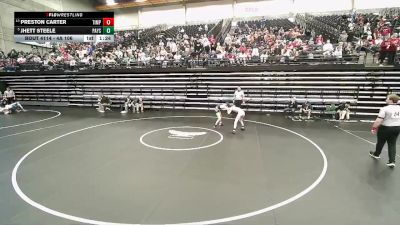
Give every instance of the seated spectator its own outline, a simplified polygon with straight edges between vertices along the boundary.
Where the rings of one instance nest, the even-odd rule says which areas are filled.
[[[135,101],[134,105],[136,110],[136,113],[143,113],[144,111],[143,99],[142,97],[138,97]]]
[[[260,57],[261,64],[262,63],[266,63],[268,60],[268,51],[266,50],[264,50]]]
[[[285,113],[289,113],[290,116],[293,116],[294,112],[296,111],[298,107],[298,103],[297,102],[296,97],[292,97],[288,105],[289,106],[282,111]]]
[[[320,45],[318,46],[323,45],[323,41],[324,43],[322,35],[319,35],[316,39],[315,41],[316,45]]]
[[[180,52],[177,52],[174,56],[174,61],[178,63],[180,62],[182,57]]]
[[[342,46],[337,46],[335,49],[334,53],[333,51],[333,56],[338,59],[342,59]]]
[[[340,120],[344,120],[346,117],[346,120],[349,120],[350,116],[350,103],[348,102],[344,103],[340,103],[338,107],[339,119]]]
[[[258,59],[259,57],[259,49],[255,46],[254,46],[251,53],[251,57],[254,58]]]
[[[331,115],[332,115],[332,119],[335,119],[335,115],[337,114],[336,109],[336,107],[334,103],[329,104],[331,105],[326,106],[326,110],[325,108],[324,114]]]
[[[323,45],[323,55],[326,56],[331,56],[334,50],[333,46],[330,42],[330,40],[327,40],[326,44]]]
[[[75,58],[72,58],[69,63],[70,63],[70,69],[73,70],[74,70],[76,66],[76,62]]]
[[[19,102],[13,102],[15,103],[8,104],[3,107],[0,107],[0,112],[4,113],[5,115],[8,114],[9,114],[22,111],[24,112],[26,111]]]
[[[133,101],[130,96],[127,96],[125,100],[123,109],[125,110],[121,111],[122,114],[125,114],[129,112],[129,109],[133,110],[132,111],[132,113],[135,109],[134,110],[134,105]]]
[[[347,42],[348,34],[347,35],[346,31],[342,31],[342,33],[341,33],[339,38],[339,42]]]
[[[302,104],[301,109],[301,118],[304,114],[307,115],[307,119],[310,119],[311,116],[312,106],[307,100]]]
[[[25,55],[20,54],[17,60],[18,64],[25,64],[27,60],[26,59],[24,56]]]
[[[98,106],[97,110],[102,113],[106,112],[104,111],[107,110],[112,110],[109,108],[111,105],[111,101],[107,96],[103,95],[99,95],[98,102]]]
[[[240,52],[238,58],[239,63],[244,64],[242,65],[246,65],[247,58],[247,54],[243,52]]]

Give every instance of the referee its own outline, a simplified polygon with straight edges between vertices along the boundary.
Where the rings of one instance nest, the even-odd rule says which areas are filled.
[[[9,104],[13,104],[11,103],[15,102],[16,99],[14,91],[10,89],[12,88],[8,87],[7,86],[5,93],[4,91],[3,99],[5,99],[8,105]]]
[[[245,102],[245,98],[244,100],[245,97],[243,89],[242,91],[240,85],[239,88],[238,86],[236,91],[235,89],[233,102],[235,106],[241,108],[242,104],[246,103]]]
[[[373,124],[371,131],[373,134],[377,133],[377,139],[376,148],[375,152],[370,151],[370,156],[379,160],[383,147],[387,141],[388,144],[388,149],[389,161],[387,164],[388,167],[393,168],[395,167],[396,145],[397,138],[400,132],[400,106],[397,104],[399,100],[399,96],[395,94],[392,94],[387,96],[386,102],[388,105],[380,109],[380,111],[377,118]]]

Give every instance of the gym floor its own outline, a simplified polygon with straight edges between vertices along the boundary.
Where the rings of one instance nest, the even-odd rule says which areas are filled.
[[[212,111],[186,111],[165,109],[147,111],[142,114],[121,114],[117,111],[98,113],[94,108],[29,108],[27,112],[0,116],[0,225],[72,225],[88,223],[95,224],[207,224],[264,225],[375,225],[379,224],[398,225],[400,217],[400,171],[386,167],[387,151],[383,152],[380,160],[371,159],[367,153],[374,148],[375,136],[370,133],[370,123],[352,122],[332,122],[321,120],[296,122],[279,115],[268,115],[248,112],[246,116],[246,130],[232,134],[233,118],[223,118],[224,126],[214,129],[215,115]]]

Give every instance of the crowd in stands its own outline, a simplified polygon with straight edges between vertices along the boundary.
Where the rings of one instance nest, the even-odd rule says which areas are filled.
[[[387,58],[387,63],[393,65],[396,53],[400,48],[400,39],[399,35],[400,29],[400,19],[399,14],[394,15],[385,17],[383,16],[377,16],[373,17],[363,14],[365,15],[359,15],[355,17],[355,20],[348,25],[348,29],[356,34],[359,38],[357,41],[356,48],[362,51],[370,51],[374,53],[379,53],[379,61],[380,65],[383,65],[383,61]]]
[[[329,21],[335,21],[335,30],[339,32],[337,40],[330,40],[319,31],[303,25],[291,23],[288,19],[242,21],[237,23],[220,42],[210,31],[214,25],[207,24],[175,27],[164,32],[131,30],[115,32],[115,42],[91,44],[87,43],[59,43],[54,45],[50,51],[42,54],[38,52],[19,52],[13,49],[8,53],[0,52],[0,68],[7,70],[18,67],[29,70],[30,66],[40,65],[41,69],[50,70],[57,69],[100,68],[140,66],[182,66],[209,65],[215,62],[215,65],[246,65],[250,63],[285,63],[298,61],[315,62],[331,59],[338,61],[355,61],[358,51],[367,51],[378,52],[382,64],[387,56],[389,64],[393,64],[396,52],[400,47],[400,40],[398,34],[400,26],[399,15],[381,16],[373,16],[373,14],[354,14],[346,16],[334,16],[333,19],[322,18]]]

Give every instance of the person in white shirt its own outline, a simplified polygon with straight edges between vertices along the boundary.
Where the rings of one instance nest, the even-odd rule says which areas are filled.
[[[330,40],[327,40],[326,44],[323,45],[323,54],[324,56],[328,56],[332,55],[332,53],[334,50],[333,46],[330,42]]]
[[[266,63],[268,59],[268,54],[266,50],[264,50],[260,57],[261,64],[262,63]]]
[[[259,49],[257,47],[253,47],[252,52],[252,57],[259,57]]]
[[[245,115],[245,114],[244,110],[238,107],[234,106],[229,106],[228,110],[227,108],[227,113],[230,114],[231,114],[232,111],[237,113],[234,123],[233,129],[232,133],[234,134],[236,133],[237,123],[240,122],[241,124],[241,130],[245,130],[244,122],[243,122]]]
[[[14,102],[16,99],[14,91],[10,89],[12,88],[8,87],[7,86],[5,93],[4,91],[3,99],[6,100],[6,104],[10,104]]]
[[[217,128],[218,124],[219,126],[223,126],[222,119],[222,110],[227,110],[228,108],[228,104],[224,103],[222,104],[220,104],[215,107],[216,117],[217,115],[217,120],[214,125],[214,128]]]
[[[335,48],[335,52],[332,54],[338,59],[342,59],[342,46],[338,46]]]
[[[143,113],[144,111],[143,99],[142,97],[138,97],[138,98],[139,99],[135,100],[135,104],[134,104],[136,111],[136,113]]]
[[[237,90],[234,93],[234,97],[233,101],[234,105],[240,108],[245,102],[245,95],[243,89],[242,91],[240,85],[238,88],[237,86]]]
[[[377,134],[377,141],[375,151],[370,151],[369,155],[375,159],[379,159],[384,145],[387,143],[388,145],[388,149],[389,161],[386,165],[391,168],[395,168],[396,150],[396,144],[400,131],[400,104],[398,106],[399,96],[395,94],[392,94],[387,96],[386,102],[388,105],[380,109],[378,116],[372,126],[371,131],[372,134]]]

